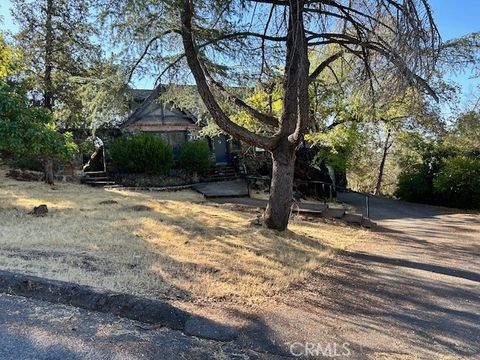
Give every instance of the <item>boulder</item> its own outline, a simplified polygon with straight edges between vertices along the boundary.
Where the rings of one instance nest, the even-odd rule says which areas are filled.
[[[37,217],[42,217],[46,216],[48,212],[48,208],[47,205],[43,204],[40,205],[35,207],[34,207],[32,211],[28,214],[30,214]]]

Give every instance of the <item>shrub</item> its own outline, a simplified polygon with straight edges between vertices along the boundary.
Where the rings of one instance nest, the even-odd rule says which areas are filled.
[[[212,159],[210,150],[208,144],[204,141],[190,141],[186,143],[181,147],[179,161],[180,159],[180,166],[189,173],[195,173],[204,174],[211,168],[212,164]]]
[[[446,159],[443,164],[433,183],[435,193],[439,194],[446,204],[457,207],[472,208],[480,208],[480,160],[464,156],[454,156]]]
[[[427,203],[431,203],[435,202],[433,190],[432,177],[427,167],[423,165],[419,165],[400,174],[397,187],[395,194],[398,197],[404,200],[415,202]]]
[[[111,156],[114,162],[120,171],[128,173],[143,173],[151,175],[158,175],[167,173],[171,167],[173,162],[172,147],[159,138],[149,134],[136,134],[130,136],[122,137],[115,140],[112,144],[110,151]]]
[[[15,167],[18,168],[25,170],[38,171],[43,171],[43,166],[42,162],[38,159],[26,156],[20,158],[14,162]]]

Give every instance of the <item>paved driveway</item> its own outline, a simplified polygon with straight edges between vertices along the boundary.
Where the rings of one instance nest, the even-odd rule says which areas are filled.
[[[266,307],[263,318],[265,329],[270,335],[270,340],[286,349],[314,357],[329,356],[336,346],[338,358],[451,359],[465,358],[480,359],[480,214],[460,213],[443,208],[406,203],[388,199],[375,197],[371,199],[372,217],[379,225],[379,230],[372,234],[372,239],[342,253],[327,265],[311,276],[276,303]],[[352,194],[342,194],[342,200],[354,206],[362,206],[365,198]],[[349,352],[342,352],[342,346],[348,348]]]

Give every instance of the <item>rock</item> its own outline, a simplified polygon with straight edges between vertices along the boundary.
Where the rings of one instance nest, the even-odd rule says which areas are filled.
[[[368,229],[375,228],[377,224],[369,219],[368,218],[364,218],[362,221],[361,226]]]
[[[345,214],[345,209],[341,208],[328,208],[328,209],[321,213],[321,216],[325,218],[334,219],[341,219]]]
[[[125,210],[130,211],[152,211],[153,209],[151,207],[143,205],[136,205],[129,207],[125,208]]]
[[[41,217],[45,216],[48,212],[48,208],[47,205],[43,204],[33,208],[33,210],[28,214],[30,214],[37,217]]]
[[[361,225],[363,221],[363,217],[362,215],[354,214],[345,214],[343,220],[348,224],[360,226]]]
[[[117,204],[119,203],[115,200],[105,200],[98,203],[101,205],[110,205]]]
[[[262,226],[261,215],[257,215],[257,217],[249,222],[249,226],[252,227],[260,227]]]

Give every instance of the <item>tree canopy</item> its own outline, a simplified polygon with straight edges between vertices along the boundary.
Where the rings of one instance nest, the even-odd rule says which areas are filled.
[[[428,2],[421,0],[407,0],[403,2],[375,0],[361,2],[339,1],[270,0],[266,1],[161,1],[153,3],[133,2],[126,0],[116,2],[117,6],[106,9],[105,19],[109,19],[115,34],[124,39],[135,39],[137,44],[145,44],[142,48],[135,47],[137,58],[133,72],[147,56],[163,68],[157,75],[160,80],[167,73],[175,80],[186,75],[172,70],[187,65],[197,86],[199,94],[211,117],[223,131],[249,144],[271,151],[273,162],[273,171],[270,198],[264,221],[269,227],[283,230],[287,226],[292,193],[295,150],[302,142],[304,134],[312,125],[309,91],[310,84],[327,69],[331,71],[334,62],[352,68],[351,76],[367,84],[372,94],[377,89],[379,76],[389,81],[392,93],[411,85],[438,100],[438,96],[427,82],[435,70],[441,42]],[[256,83],[268,84],[273,79],[280,84],[282,107],[278,114],[256,108],[235,95],[230,89],[237,87],[254,88]],[[236,122],[222,104],[225,100],[264,125],[259,132]],[[325,57],[312,67],[312,57],[316,54]],[[157,89],[148,100],[152,100],[161,92]]]

